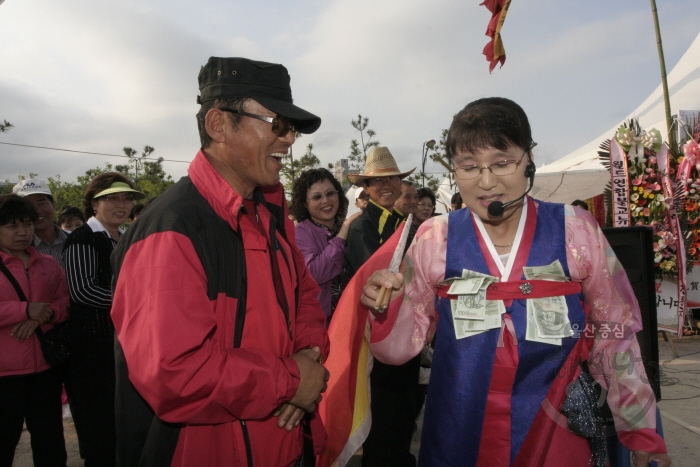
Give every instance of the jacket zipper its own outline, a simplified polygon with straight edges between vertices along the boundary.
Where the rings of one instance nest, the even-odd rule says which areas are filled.
[[[245,420],[240,420],[246,450],[246,454],[248,467],[253,467],[252,449],[251,448],[249,434]]]
[[[27,296],[27,306],[26,310],[28,310],[29,305],[30,301],[29,297],[31,296],[31,281],[29,272],[28,267],[24,269],[27,280],[28,293]],[[36,342],[32,347],[34,359],[34,368],[35,374],[38,370],[38,361],[36,349]],[[34,336],[38,341],[38,337],[35,330]]]
[[[278,241],[276,237],[275,219],[274,215],[270,215],[270,224],[268,228],[268,244],[270,252],[270,263],[273,285],[275,288],[274,271],[275,265],[280,266],[276,260],[277,249],[283,252],[281,245],[278,246]],[[286,300],[285,296],[283,302],[278,299],[278,303],[283,312],[285,324],[286,324],[290,340],[290,342],[294,340],[289,310],[289,306]],[[254,203],[255,209],[256,219],[259,223],[258,210],[258,204]],[[282,253],[285,258],[285,262],[287,262],[286,256]]]

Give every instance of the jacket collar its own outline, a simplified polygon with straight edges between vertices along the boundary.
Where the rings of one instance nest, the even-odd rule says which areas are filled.
[[[30,246],[25,250],[29,255],[29,263],[30,265],[40,257],[40,253],[36,250],[34,246]],[[14,260],[21,261],[20,259],[3,251],[0,250],[0,259],[4,264],[8,264],[8,262]]]
[[[86,222],[93,232],[104,232],[111,240],[112,238],[109,232],[99,220],[95,216],[91,216]],[[118,229],[121,235],[123,235],[125,231],[123,228],[119,227]]]
[[[242,207],[244,198],[237,193],[214,168],[200,149],[188,169],[188,175],[197,189],[219,216],[227,221],[234,230],[238,230],[238,216]],[[262,187],[258,189],[266,201],[283,207],[284,199],[284,192],[280,182],[274,187]]]

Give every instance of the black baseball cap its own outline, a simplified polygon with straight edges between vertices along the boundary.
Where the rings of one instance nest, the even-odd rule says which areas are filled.
[[[290,85],[290,77],[286,68],[282,65],[236,57],[230,58],[210,57],[206,65],[201,68],[198,79],[200,94],[196,99],[199,104],[215,99],[247,97],[253,99],[270,110],[293,121],[296,131],[307,134],[313,133],[320,127],[321,119],[315,115],[294,105]]]

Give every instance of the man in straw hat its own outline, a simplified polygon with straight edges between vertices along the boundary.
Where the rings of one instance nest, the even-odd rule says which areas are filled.
[[[373,147],[367,156],[363,174],[348,174],[349,181],[369,194],[369,203],[361,216],[351,225],[348,235],[346,255],[353,274],[394,232],[399,223],[404,219],[402,214],[393,209],[394,204],[401,194],[401,180],[412,173],[415,169],[405,172],[400,171],[394,158],[387,147]]]
[[[324,315],[316,297],[319,290],[295,244],[293,223],[289,220],[279,174],[283,158],[295,140],[295,132],[312,133],[320,127],[321,119],[293,104],[289,73],[282,65],[237,58],[211,58],[200,71],[197,119],[202,147],[188,168],[188,175],[154,201],[122,239],[112,257],[116,281],[112,315],[118,339],[117,360],[117,448],[119,465],[225,465],[296,466],[315,457],[307,438],[319,452],[327,436],[318,418],[313,416],[329,375],[321,363],[329,351]]]
[[[387,365],[375,360],[370,376],[371,396],[372,426],[363,447],[362,466],[400,466],[415,465],[415,458],[409,453],[415,418],[419,371],[419,358],[399,366]],[[364,173],[348,175],[348,179],[355,185],[363,188],[369,195],[370,200],[362,215],[351,225],[348,235],[346,257],[353,273],[389,238],[404,219],[404,215],[393,208],[401,193],[402,179],[411,174],[416,168],[402,173],[387,147],[375,147],[367,156]]]

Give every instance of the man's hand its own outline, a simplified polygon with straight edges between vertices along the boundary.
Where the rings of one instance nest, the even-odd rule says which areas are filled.
[[[393,274],[388,268],[374,272],[370,277],[363,289],[361,299],[361,303],[371,310],[375,310],[375,306],[379,291],[382,286],[392,289],[391,295],[389,303],[393,302],[396,298],[403,294],[404,288],[403,276],[401,273]]]
[[[39,325],[38,321],[30,320],[26,320],[19,323],[14,326],[11,332],[11,336],[13,336],[19,341],[25,340],[31,336]]]
[[[283,403],[273,414],[273,416],[278,417],[278,428],[284,428],[288,431],[291,431],[294,427],[298,426],[306,413],[304,410],[289,403]]]
[[[321,356],[319,347],[315,347],[312,349],[304,349],[291,356],[298,365],[300,376],[300,383],[295,395],[288,403],[310,413],[315,411],[322,398],[320,394],[327,389],[327,381],[329,377],[329,372],[319,362]]]
[[[671,458],[667,454],[663,453],[651,453],[644,451],[634,451],[632,455],[632,459],[635,467],[647,467],[651,461],[655,461],[659,467],[667,467],[671,465]]]
[[[43,325],[49,322],[53,316],[53,311],[48,303],[38,302],[30,302],[27,308],[27,312],[30,319],[36,321],[39,325]]]

